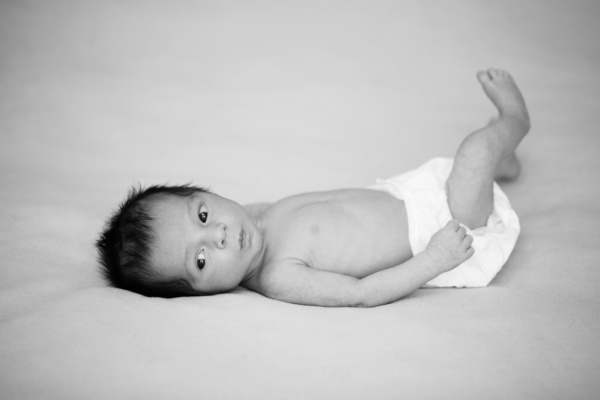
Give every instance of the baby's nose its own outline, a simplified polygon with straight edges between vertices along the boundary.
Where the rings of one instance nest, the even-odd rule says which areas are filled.
[[[227,232],[227,225],[223,223],[219,223],[215,225],[215,227],[214,238],[216,247],[220,249],[222,249],[226,247]]]

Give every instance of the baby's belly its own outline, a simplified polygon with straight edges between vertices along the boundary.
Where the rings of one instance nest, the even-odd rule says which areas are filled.
[[[343,274],[361,278],[378,271],[399,265],[412,257],[408,236],[407,218],[404,202],[386,193],[367,189],[334,193],[331,198],[307,203],[294,212],[285,234],[287,243],[292,246],[283,246],[291,251],[292,258],[302,259],[310,268]]]
[[[321,242],[312,246],[312,251],[307,252],[306,261],[308,266],[320,270],[334,272],[360,278],[367,276],[379,271],[399,265],[411,258],[412,253],[407,235],[374,236],[369,238],[360,237],[356,234],[357,240],[346,240],[342,246],[337,242]],[[378,240],[372,240],[376,236]]]

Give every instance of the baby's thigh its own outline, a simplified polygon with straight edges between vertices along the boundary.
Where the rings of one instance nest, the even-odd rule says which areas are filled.
[[[461,162],[456,159],[447,181],[447,188],[448,204],[453,217],[463,224],[472,229],[485,226],[489,215],[492,213],[494,200],[493,193],[493,176],[467,162]]]

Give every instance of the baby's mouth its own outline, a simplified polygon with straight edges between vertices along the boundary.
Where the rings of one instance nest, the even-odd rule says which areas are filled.
[[[239,234],[239,238],[240,250],[242,250],[244,246],[244,243],[245,233],[243,229],[241,229]]]

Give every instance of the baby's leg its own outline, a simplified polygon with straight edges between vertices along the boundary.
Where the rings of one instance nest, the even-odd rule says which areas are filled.
[[[499,110],[499,118],[493,121],[487,126],[470,134],[460,145],[455,157],[454,165],[447,182],[448,202],[453,218],[472,229],[485,225],[493,209],[493,180],[514,179],[519,175],[520,168],[514,152],[520,142],[529,130],[530,124],[527,109],[523,98],[512,77],[506,71],[491,69],[486,72],[479,72],[477,76],[486,94]]]

